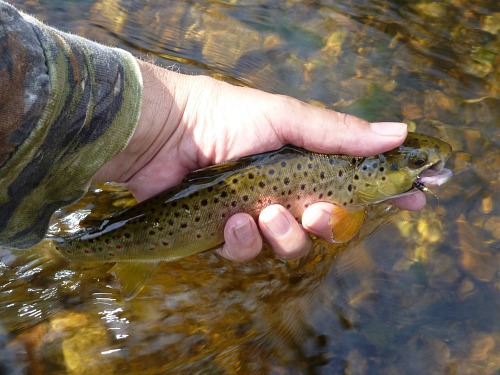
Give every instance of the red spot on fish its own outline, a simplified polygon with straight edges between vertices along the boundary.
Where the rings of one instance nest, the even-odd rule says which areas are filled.
[[[123,245],[122,244],[118,244],[117,243],[116,248],[119,249],[123,248]]]
[[[165,246],[168,246],[169,244],[169,242],[165,241],[164,241],[161,243]]]
[[[114,252],[110,252],[108,253],[110,257],[114,257],[115,255],[115,253]]]
[[[85,249],[84,252],[85,254],[89,254],[92,253],[91,249]]]

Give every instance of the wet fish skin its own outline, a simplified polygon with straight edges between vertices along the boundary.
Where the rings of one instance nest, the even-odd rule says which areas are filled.
[[[56,247],[69,261],[98,262],[147,262],[170,261],[221,246],[224,241],[223,234],[225,223],[230,216],[238,212],[246,212],[256,218],[262,209],[272,204],[280,204],[286,207],[298,221],[306,207],[318,201],[330,202],[345,211],[347,215],[363,212],[366,205],[380,202],[403,194],[411,190],[415,181],[429,168],[440,171],[451,152],[451,147],[446,143],[430,136],[410,133],[402,146],[383,154],[366,158],[313,153],[293,146],[285,146],[279,150],[242,158],[219,165],[196,171],[186,176],[180,184],[121,213],[102,222],[94,228],[86,228],[70,237],[56,239]],[[364,215],[357,215],[355,221],[355,225],[361,224]]]

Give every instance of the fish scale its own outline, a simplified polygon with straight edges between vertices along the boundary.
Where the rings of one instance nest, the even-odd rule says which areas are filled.
[[[402,146],[383,154],[366,158],[312,153],[293,146],[286,146],[276,151],[245,157],[190,173],[180,184],[121,213],[101,222],[90,228],[85,228],[70,237],[56,239],[56,248],[68,259],[74,261],[107,262],[137,262],[169,261],[221,246],[224,241],[224,226],[229,217],[238,212],[246,212],[256,218],[262,209],[272,204],[282,204],[299,222],[305,208],[318,201],[330,202],[347,212],[363,212],[366,205],[376,203],[408,192],[423,171],[437,165],[443,166],[452,149],[448,144],[430,136],[410,133]],[[354,227],[352,235],[344,238],[350,238],[358,230]]]

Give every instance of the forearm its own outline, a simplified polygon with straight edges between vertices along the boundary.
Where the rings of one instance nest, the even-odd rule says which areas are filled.
[[[0,105],[2,109],[0,116],[0,246],[29,247],[42,239],[49,219],[54,210],[78,199],[84,194],[90,180],[97,170],[115,155],[125,148],[134,131],[140,111],[142,90],[141,74],[134,58],[127,52],[102,46],[73,35],[69,35],[43,25],[31,17],[19,13],[6,3],[0,2],[0,37],[2,48],[0,59]]]

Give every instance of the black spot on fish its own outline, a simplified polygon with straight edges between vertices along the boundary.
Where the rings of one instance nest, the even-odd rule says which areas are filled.
[[[162,241],[162,245],[168,247],[169,243],[170,242]]]
[[[292,191],[290,190],[288,190],[288,195],[291,195],[292,193]]]
[[[234,189],[232,189],[231,192],[231,194],[236,194],[236,190]]]
[[[109,244],[110,240],[111,239],[107,238],[103,241],[107,244]]]
[[[338,176],[341,177],[343,176],[343,172],[341,169],[338,173]]]
[[[197,238],[201,238],[201,234],[197,234]]]
[[[202,207],[203,206],[207,206],[208,202],[208,200],[207,199],[203,199],[201,202]]]
[[[305,190],[306,185],[304,184],[302,184],[300,188],[302,189],[300,190]]]
[[[331,158],[329,158],[329,162],[331,166],[332,165],[335,163],[335,160]]]
[[[273,190],[276,191],[278,190],[278,187],[277,186],[273,186]]]
[[[369,174],[368,172],[368,177],[371,177],[372,175],[371,171]]]
[[[262,188],[263,188],[267,185],[265,183],[261,181],[260,183],[259,181],[259,187]]]
[[[231,204],[232,207],[236,207],[237,203],[236,201],[232,201]]]
[[[352,204],[354,200],[352,198],[350,201],[350,204]]]
[[[213,186],[209,186],[207,189],[208,192],[212,192],[213,190]]]
[[[323,197],[323,193],[319,194],[319,199],[322,199]]]
[[[170,221],[169,219],[167,223],[171,226],[175,225],[174,224],[174,222],[171,218]]]
[[[297,200],[300,200],[301,198],[301,196],[299,194],[297,197]]]
[[[244,202],[245,200],[245,202],[249,200],[249,199],[248,195],[244,195],[242,198]]]
[[[291,204],[287,204],[286,207],[288,209],[292,208],[291,207]]]
[[[367,166],[365,164],[362,168],[363,170],[367,170]]]
[[[270,169],[268,173],[271,175],[272,175],[276,172],[275,171],[274,169]]]
[[[286,162],[284,161],[282,162],[281,163],[281,167],[285,167],[286,166]]]
[[[194,222],[199,222],[200,220],[200,216],[196,216],[194,220],[196,221]]]
[[[312,169],[313,167],[311,163],[308,164],[308,169]]]
[[[182,208],[186,209],[184,210],[189,210],[190,209],[188,205],[184,203],[183,205],[182,203]]]
[[[378,167],[378,163],[377,162],[373,162],[372,164],[372,168],[375,169]]]
[[[325,173],[323,172],[320,173],[320,178],[323,179],[325,178]]]
[[[180,227],[183,228],[187,228],[187,223],[181,223]]]
[[[386,177],[384,176],[382,176],[381,180],[384,181],[386,180]]]
[[[287,185],[290,183],[290,179],[287,177],[285,177],[284,180],[284,184]]]
[[[332,191],[328,191],[327,196],[330,196],[334,193]]]
[[[177,219],[180,215],[180,213],[179,212],[175,212],[174,215]]]
[[[359,180],[359,176],[356,174],[354,177],[355,180]]]
[[[228,196],[228,193],[226,191],[223,191],[223,193],[222,191],[220,195],[223,199],[224,198]]]
[[[347,202],[343,202],[343,206],[347,206]]]
[[[309,160],[312,161],[313,161],[313,156],[309,156]]]
[[[218,198],[214,198],[213,202],[216,204],[220,201],[219,200]]]
[[[253,179],[254,177],[255,176],[251,173],[249,173],[248,176],[249,179]]]
[[[131,234],[127,232],[125,233],[124,234],[125,239],[126,238],[130,238],[131,236]]]
[[[308,176],[308,172],[306,171],[304,171],[304,176],[307,177]]]
[[[384,172],[385,168],[384,167],[380,167],[379,170],[380,172]]]
[[[155,235],[155,231],[152,230],[147,233],[152,236]]]
[[[352,186],[350,183],[348,186],[348,191],[351,192],[352,190]]]
[[[352,158],[351,162],[352,164],[356,164],[356,158]]]
[[[238,183],[238,179],[235,178],[232,180],[233,184],[237,184]]]
[[[297,164],[297,169],[300,170],[302,169],[302,164],[300,163]]]

